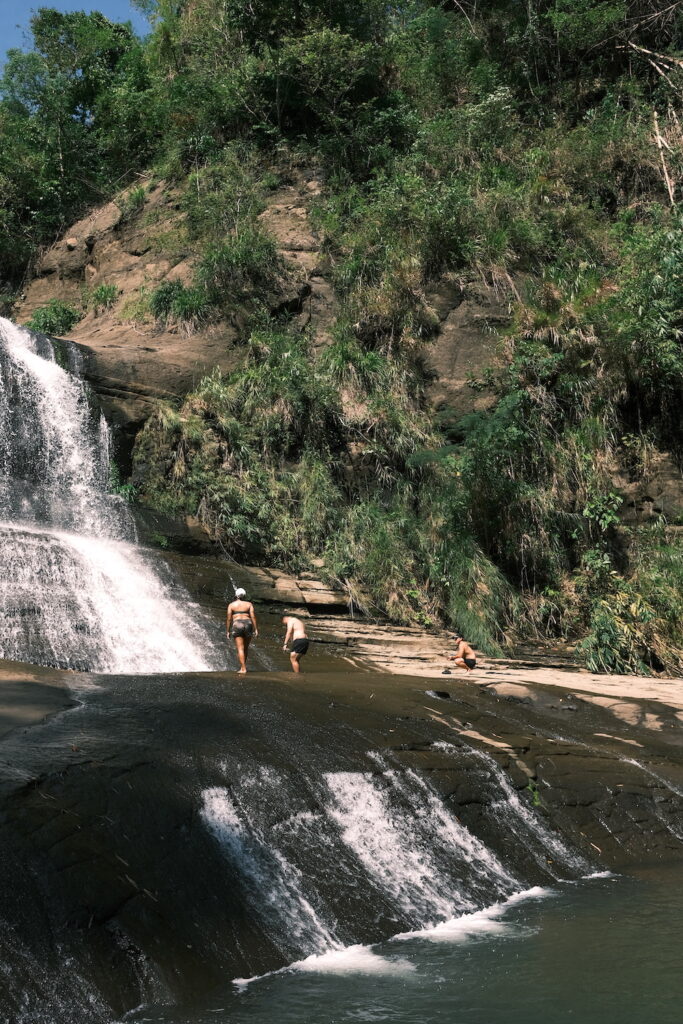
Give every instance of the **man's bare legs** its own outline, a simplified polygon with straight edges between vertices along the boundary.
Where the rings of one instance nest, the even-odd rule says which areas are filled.
[[[453,658],[453,663],[460,668],[470,672],[474,670],[467,666],[463,658]]]
[[[290,662],[292,666],[293,671],[298,674],[301,673],[300,660],[300,655],[295,652],[290,652]]]
[[[238,674],[245,674],[247,671],[246,663],[250,641],[250,637],[239,636],[234,637],[238,659],[240,664]]]

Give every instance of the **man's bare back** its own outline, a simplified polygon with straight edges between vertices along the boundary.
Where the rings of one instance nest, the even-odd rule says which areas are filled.
[[[461,637],[456,637],[457,648],[455,652],[449,656],[449,660],[454,661],[457,666],[469,672],[473,670],[476,666],[476,654],[470,645]]]
[[[309,644],[304,623],[296,617],[287,615],[282,617],[282,621],[286,628],[286,633],[282,650],[286,651],[291,643],[290,661],[293,671],[297,673],[301,672],[300,660],[307,652]]]

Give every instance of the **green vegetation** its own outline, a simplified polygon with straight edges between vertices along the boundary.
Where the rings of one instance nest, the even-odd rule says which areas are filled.
[[[119,318],[123,321],[141,325],[146,323],[151,322],[152,316],[150,308],[150,295],[148,290],[144,285],[140,289],[132,293],[123,301],[118,313]]]
[[[195,271],[193,284],[189,287],[177,279],[163,281],[149,296],[149,310],[160,325],[178,324],[189,333],[229,312],[238,303],[253,305],[254,296],[276,286],[282,270],[282,262],[274,241],[249,220],[232,234],[226,235],[220,243],[210,243],[203,248]]]
[[[116,463],[110,460],[109,469],[109,492],[121,498],[125,501],[130,503],[134,502],[137,496],[137,489],[133,484],[124,482],[121,477],[120,471]]]
[[[101,284],[88,292],[85,298],[85,304],[97,315],[100,311],[109,309],[114,305],[118,298],[119,294],[119,288],[113,284]]]
[[[144,206],[146,197],[146,190],[144,186],[137,186],[125,192],[123,196],[116,201],[121,213],[121,222],[124,223],[131,221],[139,214]]]
[[[133,175],[148,174],[176,189],[181,220],[156,224],[155,248],[177,261],[190,259],[195,278],[170,281],[127,302],[121,315],[194,329],[226,317],[236,325],[244,363],[229,376],[208,376],[178,409],[162,406],[137,439],[135,478],[142,499],[165,509],[197,514],[232,552],[297,569],[317,564],[359,600],[402,620],[453,624],[490,651],[511,640],[572,639],[589,668],[619,672],[676,669],[683,665],[683,550],[672,525],[626,526],[623,480],[646,479],[659,451],[683,464],[683,212],[679,203],[683,181],[683,7],[658,0],[540,0],[445,4],[414,0],[399,8],[369,0],[247,4],[240,0],[138,0],[151,17],[151,36],[143,41],[99,15],[39,10],[32,20],[34,51],[11,51],[0,88],[0,187],[6,198],[0,218],[0,291],[15,293],[34,253],[91,204],[119,193],[125,219],[141,213],[146,193]],[[511,312],[495,363],[469,384],[490,399],[484,412],[428,408],[423,355],[439,328],[433,293],[477,278],[508,297]],[[291,313],[265,313],[285,268],[259,217],[273,188],[292,182],[305,167],[324,183],[312,213],[339,308],[330,345],[317,352]]]
[[[59,336],[70,332],[73,328],[82,318],[82,312],[67,304],[54,298],[46,305],[36,310],[26,325],[32,330],[51,335]]]
[[[198,270],[198,278],[213,302],[218,306],[224,304],[226,295],[233,298],[243,292],[250,292],[257,288],[267,288],[276,278],[279,259],[274,241],[252,225],[230,237],[221,244],[209,247],[202,257]]]
[[[158,322],[165,326],[171,323],[178,323],[190,330],[195,329],[208,321],[212,311],[212,305],[205,289],[198,287],[186,287],[178,280],[162,282],[151,294],[149,300],[149,309]]]

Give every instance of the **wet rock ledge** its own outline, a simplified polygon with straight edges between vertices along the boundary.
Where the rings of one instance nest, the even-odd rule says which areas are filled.
[[[523,676],[530,670],[491,666],[479,682],[459,677],[400,676],[354,669],[323,644],[309,656],[308,673],[299,678],[285,672],[256,672],[241,680],[231,673],[134,677],[99,677],[5,665],[0,680],[5,706],[16,701],[20,685],[33,684],[34,708],[0,737],[0,856],[5,867],[0,880],[0,952],[15,974],[0,999],[0,1019],[17,1020],[20,1003],[63,1024],[100,1024],[146,1000],[191,1000],[231,977],[248,976],[281,966],[288,958],[245,901],[236,876],[201,817],[202,793],[219,786],[232,793],[249,780],[283,779],[264,806],[273,829],[295,813],[316,815],[320,810],[314,787],[325,772],[417,772],[442,796],[451,812],[530,885],[576,871],[549,851],[545,863],[533,859],[514,829],[500,820],[501,778],[524,807],[563,839],[590,870],[629,870],[632,866],[680,859],[683,852],[683,694],[680,683],[671,686],[670,700],[578,689],[586,675],[563,673],[564,685],[548,685]],[[397,924],[374,906],[337,907],[338,918],[356,941],[374,941],[392,933]],[[335,885],[331,874],[326,899],[335,907]]]

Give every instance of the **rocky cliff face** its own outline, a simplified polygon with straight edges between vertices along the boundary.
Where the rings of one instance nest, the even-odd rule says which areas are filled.
[[[177,241],[184,219],[178,189],[164,182],[143,182],[144,201],[130,210],[130,192],[96,209],[77,223],[41,258],[14,314],[19,323],[27,320],[36,309],[55,299],[80,307],[84,294],[104,284],[119,290],[111,308],[89,311],[67,337],[80,344],[86,355],[86,374],[99,396],[108,419],[119,428],[124,459],[137,432],[159,400],[180,400],[215,366],[225,373],[239,366],[243,358],[241,339],[245,311],[237,305],[226,319],[189,334],[178,326],[162,327],[148,315],[137,317],[141,299],[164,281],[191,282],[195,258]],[[428,380],[427,400],[449,423],[470,412],[488,409],[496,399],[489,389],[469,385],[499,360],[500,332],[506,328],[516,296],[515,283],[507,276],[491,281],[446,275],[423,296],[436,328],[423,344],[421,359]],[[310,219],[311,208],[322,189],[317,175],[298,170],[268,197],[259,222],[275,240],[285,271],[272,293],[259,296],[273,312],[288,312],[301,330],[309,332],[314,351],[320,352],[329,342],[339,307],[331,278],[331,262]],[[668,453],[653,452],[636,474],[620,464],[613,469],[614,486],[624,497],[622,519],[631,526],[665,515],[670,523],[683,516],[683,473]]]
[[[136,300],[165,281],[191,281],[193,257],[179,250],[174,236],[183,219],[178,191],[164,182],[146,185],[144,203],[133,213],[126,213],[126,196],[92,211],[42,256],[14,314],[23,323],[40,307],[55,299],[80,307],[85,290],[113,284],[119,293],[110,309],[88,312],[68,336],[89,352],[87,373],[111,420],[134,430],[146,419],[156,399],[180,399],[214,366],[228,372],[239,364],[242,312],[238,306],[227,320],[189,335],[178,328],[163,329],[148,319],[136,320]],[[439,322],[434,335],[424,346],[424,365],[431,379],[430,398],[437,407],[448,407],[456,415],[486,406],[492,399],[471,390],[466,382],[496,360],[497,329],[507,321],[511,293],[505,282],[499,285],[447,277],[424,298]],[[337,314],[337,301],[329,273],[330,267],[309,217],[311,205],[320,192],[320,183],[314,175],[299,174],[270,195],[259,221],[276,241],[286,272],[279,292],[264,297],[273,310],[286,309],[294,315],[298,327],[311,333],[314,350],[326,346]]]
[[[163,329],[148,316],[137,319],[136,304],[162,282],[179,280],[186,284],[192,276],[193,260],[178,245],[177,230],[184,217],[177,192],[162,182],[148,187],[143,204],[132,214],[126,214],[126,198],[105,204],[71,227],[67,235],[44,254],[15,314],[23,323],[36,309],[55,299],[80,307],[85,290],[108,284],[118,289],[117,299],[109,309],[88,312],[67,337],[82,345],[88,355],[86,372],[111,420],[124,428],[136,430],[147,417],[157,399],[181,399],[214,366],[226,372],[239,364],[239,308],[230,322],[223,322],[189,335],[178,327]],[[280,292],[266,297],[273,309],[284,305],[299,308],[311,292],[306,261],[297,261],[298,250],[294,250]],[[274,199],[272,211],[277,225],[278,201]]]

